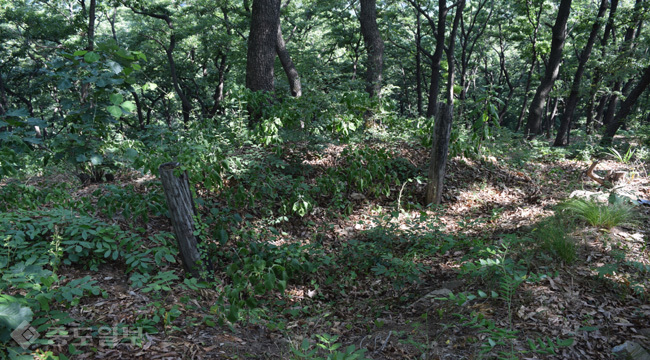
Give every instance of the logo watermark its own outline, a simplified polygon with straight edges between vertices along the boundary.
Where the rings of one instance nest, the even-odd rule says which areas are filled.
[[[35,328],[30,325],[27,321],[23,321],[11,334],[11,336],[23,349],[27,349],[31,345],[40,337],[40,335]]]
[[[131,330],[127,327],[108,326],[94,327],[79,327],[68,329],[62,326],[51,328],[44,334],[40,333],[25,320],[11,333],[11,337],[24,349],[27,349],[39,339],[45,340],[47,344],[72,345],[78,348],[87,346],[91,346],[103,348],[113,348],[129,339],[132,345],[139,345],[143,337],[143,328],[139,327]]]

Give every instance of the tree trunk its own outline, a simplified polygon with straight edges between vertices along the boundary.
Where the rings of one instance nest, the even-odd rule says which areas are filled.
[[[431,68],[431,82],[429,94],[427,113],[427,117],[437,117],[439,112],[439,104],[438,100],[440,88],[441,72],[441,62],[444,52],[445,32],[446,18],[448,11],[448,9],[445,4],[446,0],[440,0],[439,5],[439,13],[436,34],[436,47],[434,53],[431,58],[432,63]]]
[[[86,51],[93,51],[94,47],[95,29],[96,7],[96,0],[91,0],[90,2],[88,14],[88,25],[87,42]],[[80,91],[80,100],[81,104],[85,104],[90,92],[90,83],[82,83]]]
[[[177,240],[184,269],[194,277],[197,278],[207,269],[201,262],[201,256],[197,245],[199,240],[194,234],[196,228],[194,222],[196,215],[196,211],[189,184],[187,172],[184,172],[180,177],[174,176],[174,170],[178,168],[181,164],[172,162],[160,165],[159,172],[167,203],[174,232]]]
[[[131,93],[134,99],[136,106],[140,130],[144,130],[144,117],[141,104],[140,99],[138,95],[135,91],[131,91]]]
[[[585,129],[587,134],[591,133],[593,123],[598,121],[602,115],[602,111],[601,104],[604,108],[603,100],[602,96],[598,106],[596,107],[598,114],[594,115],[594,106],[599,85],[602,79],[602,69],[598,66],[592,78],[590,89],[589,98],[586,111],[587,111],[587,119]],[[610,9],[607,22],[601,41],[601,58],[605,57],[607,48],[607,44],[610,36],[614,31],[615,22],[614,21],[618,4],[618,0],[611,0]]]
[[[277,35],[279,23],[280,5],[280,0],[254,0],[252,6],[250,30],[248,41],[246,72],[246,87],[253,91],[272,92],[274,89],[274,61],[276,53]],[[263,104],[252,105],[248,104],[249,117],[249,126],[252,127],[261,121]]]
[[[541,82],[531,103],[525,131],[525,135],[530,141],[540,132],[540,128],[544,104],[548,96],[559,73],[559,69],[562,58],[562,51],[564,46],[567,30],[567,23],[571,8],[571,0],[561,0],[555,24],[552,30],[552,35],[551,50],[544,77]]]
[[[433,141],[426,193],[426,204],[440,204],[442,200],[442,196],[444,185],[444,179],[446,172],[446,167],[453,116],[454,88],[454,78],[455,64],[454,57],[455,41],[456,35],[465,4],[465,0],[460,0],[457,7],[453,25],[449,38],[449,44],[446,50],[448,66],[448,74],[446,92],[446,103],[443,107],[442,115],[435,119]],[[444,23],[445,16],[448,10],[445,0],[439,1],[439,25]],[[444,26],[439,34],[444,43]]]
[[[581,80],[585,70],[586,64],[590,56],[597,36],[601,26],[601,18],[603,18],[606,11],[607,10],[608,0],[601,0],[600,6],[586,45],[579,57],[579,63],[573,81],[570,94],[565,106],[564,112],[562,116],[562,121],[553,146],[562,146],[568,144],[568,137],[575,110],[576,109],[580,92],[580,88]]]
[[[611,144],[614,136],[623,123],[623,122],[632,110],[637,100],[648,86],[650,83],[650,66],[645,68],[645,69],[641,78],[634,89],[630,93],[622,104],[619,111],[614,119],[607,127],[604,135],[601,140],[601,145],[607,146]]]
[[[279,58],[288,80],[290,88],[291,94],[294,97],[299,97],[302,95],[301,84],[300,78],[295,66],[286,48],[285,42],[283,38],[280,21],[278,21],[277,33],[276,52]]]
[[[8,103],[5,88],[4,80],[1,72],[0,75],[0,116],[4,115],[8,109]]]
[[[423,116],[423,104],[422,89],[422,85],[421,50],[420,52],[421,44],[421,15],[417,9],[416,11],[416,32],[415,36],[416,46],[416,84],[417,106],[417,112],[418,116]]]
[[[532,34],[529,36],[531,44],[532,50],[531,63],[528,71],[525,89],[524,92],[524,97],[521,109],[514,132],[518,132],[521,128],[525,114],[528,102],[530,88],[532,83],[532,77],[534,70],[538,63],[537,52],[537,38],[541,21],[541,16],[544,5],[544,1],[540,1],[540,6],[536,13],[534,22],[528,15],[528,22],[533,26]],[[529,4],[526,0],[526,8],[527,14],[530,14]]]
[[[383,58],[384,46],[377,24],[376,0],[360,0],[360,21],[361,31],[366,49],[368,53],[366,75],[366,90],[371,97],[381,97],[382,78]]]
[[[88,13],[89,18],[88,27],[87,41],[88,41],[87,45],[86,50],[92,51],[94,48],[95,29],[96,11],[96,0],[90,0],[89,11],[89,15]]]

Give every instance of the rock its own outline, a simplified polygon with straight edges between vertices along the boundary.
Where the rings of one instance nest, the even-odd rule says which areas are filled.
[[[595,201],[607,203],[608,202],[609,194],[601,192],[593,192],[582,190],[575,190],[577,191],[573,191],[570,195],[569,198],[578,198],[588,200],[595,200]]]
[[[630,360],[650,360],[650,353],[639,344],[635,342],[631,341],[626,341],[626,342],[613,348],[613,352],[618,356],[618,358]]]

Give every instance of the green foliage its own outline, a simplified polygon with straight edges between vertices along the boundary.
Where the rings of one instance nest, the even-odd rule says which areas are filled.
[[[608,229],[623,224],[628,223],[633,220],[634,214],[634,209],[632,204],[621,201],[614,201],[613,203],[605,204],[592,200],[573,198],[560,205],[560,209],[577,218],[588,223],[592,226]]]
[[[107,185],[97,189],[92,195],[97,198],[97,202],[94,207],[104,216],[112,219],[119,215],[124,219],[130,219],[129,223],[133,224],[138,221],[145,223],[149,222],[149,216],[161,217],[166,213],[166,208],[164,196],[161,187],[159,183],[154,183],[148,187],[146,192],[137,192],[134,186],[121,187],[113,185]]]
[[[614,148],[612,147],[608,149],[610,155],[616,160],[621,163],[625,164],[629,164],[634,157],[636,151],[632,146],[628,146],[626,151],[622,154]]]
[[[52,143],[56,151],[55,160],[63,159],[77,166],[79,170],[97,180],[101,178],[104,171],[103,167],[113,165],[107,158],[111,155],[106,146],[106,140],[114,138],[113,128],[117,120],[132,113],[135,109],[134,102],[124,99],[123,92],[127,92],[135,82],[134,71],[141,69],[140,61],[146,61],[146,57],[142,52],[124,50],[113,44],[100,43],[94,51],[83,50],[72,53],[62,52],[62,57],[52,60],[50,64],[53,71],[50,75],[60,91],[81,92],[81,105],[66,98],[66,103],[62,104],[63,109],[68,111],[65,120],[66,130],[53,139]],[[81,89],[75,88],[76,81],[84,84]]]
[[[342,350],[338,350],[343,346],[338,342],[339,338],[339,335],[320,334],[316,334],[316,347],[311,343],[308,338],[303,339],[299,347],[294,346],[292,345],[291,349],[294,359],[323,360],[370,360],[365,355],[367,349],[358,349],[353,345],[351,345]]]
[[[10,182],[0,188],[0,211],[6,212],[17,209],[26,209],[35,210],[49,204],[53,204],[62,205],[66,203],[73,207],[69,192],[69,187],[66,183],[48,184],[45,186],[38,186],[28,185],[17,182]]]
[[[553,256],[553,258],[558,258],[567,264],[571,264],[577,259],[576,245],[575,241],[568,233],[574,227],[564,219],[564,221],[558,216],[554,216],[540,224],[534,231],[534,235],[539,241],[543,250],[550,252]]]

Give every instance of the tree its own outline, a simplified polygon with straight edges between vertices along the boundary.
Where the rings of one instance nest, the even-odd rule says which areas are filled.
[[[562,121],[553,146],[561,146],[568,143],[568,137],[574,113],[577,106],[580,90],[580,86],[587,62],[590,56],[597,36],[601,26],[601,21],[607,9],[608,0],[601,0],[597,15],[591,30],[589,37],[585,46],[579,57],[579,63],[571,87],[571,91],[566,103],[562,117]]]
[[[601,140],[601,145],[610,145],[614,136],[623,123],[623,122],[632,110],[636,102],[645,90],[650,84],[650,64],[645,69],[640,79],[637,84],[632,90],[623,103],[619,111],[616,115],[612,122],[609,123]]]
[[[272,92],[274,89],[274,64],[280,17],[280,0],[254,0],[253,2],[250,25],[250,31],[248,39],[248,47],[246,61],[246,87],[253,91]],[[261,120],[261,108],[249,106],[249,114],[250,116],[249,125],[253,126]]]
[[[286,48],[286,45],[282,33],[281,24],[278,20],[277,35],[277,39],[275,49],[284,70],[287,76],[292,96],[295,97],[300,97],[302,94],[302,89],[299,75],[295,66]]]
[[[456,35],[465,4],[465,0],[461,0],[455,5],[457,7],[452,29],[449,38],[449,42],[446,50],[448,69],[447,73],[446,102],[440,115],[436,119],[434,127],[433,142],[430,159],[430,164],[428,174],[428,182],[426,192],[426,204],[440,204],[442,199],[442,195],[444,184],[444,179],[446,172],[446,167],[453,115],[454,89],[454,78],[455,64],[454,57],[455,41]],[[439,1],[439,15],[438,24],[439,36],[438,41],[444,41],[444,28],[440,28],[440,24],[444,24],[446,15],[449,8],[445,5],[446,1]]]
[[[174,89],[181,101],[183,120],[186,125],[189,124],[192,107],[191,103],[184,90],[180,82],[179,76],[177,72],[176,63],[174,57],[174,51],[177,43],[177,39],[172,19],[170,15],[164,11],[158,12],[153,12],[137,9],[131,6],[131,9],[134,13],[147,16],[155,19],[159,19],[164,21],[169,31],[169,42],[167,46],[160,40],[154,37],[148,37],[157,43],[164,49],[167,59],[171,78]]]
[[[567,22],[570,14],[571,6],[571,0],[561,0],[556,20],[552,30],[552,34],[551,50],[546,68],[545,74],[539,86],[531,103],[525,131],[525,136],[529,139],[533,139],[540,131],[544,106],[547,98],[559,73],[559,69],[562,58],[562,53],[567,33]]]
[[[384,45],[377,25],[376,0],[361,0],[360,19],[361,30],[366,50],[368,54],[366,70],[366,90],[371,97],[380,97],[381,93]]]

